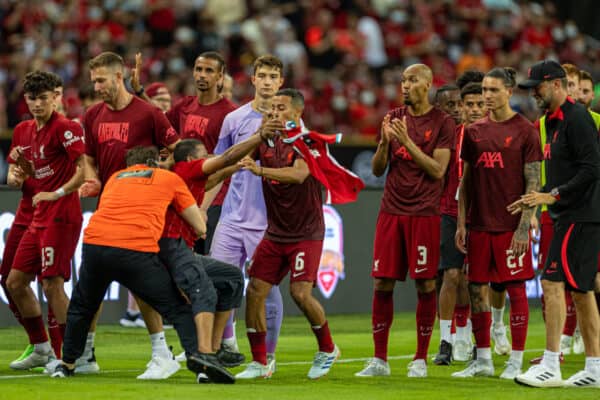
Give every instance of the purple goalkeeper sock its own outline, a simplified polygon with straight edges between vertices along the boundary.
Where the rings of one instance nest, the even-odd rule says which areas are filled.
[[[283,317],[283,307],[282,298],[279,286],[273,286],[270,291],[266,301],[266,316],[267,328],[266,343],[267,353],[275,353]]]
[[[235,333],[234,326],[234,318],[235,310],[233,310],[230,314],[229,318],[228,318],[222,337],[222,339],[229,339],[233,337],[234,337]]]

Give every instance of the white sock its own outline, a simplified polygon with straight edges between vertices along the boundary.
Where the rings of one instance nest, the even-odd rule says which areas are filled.
[[[128,308],[127,309],[127,313],[128,313],[133,316],[139,315],[141,314],[140,311]]]
[[[585,360],[585,370],[593,374],[594,375],[600,375],[600,357],[586,357]]]
[[[470,331],[467,326],[463,327],[458,327],[457,325],[456,330],[456,340],[468,341],[468,337],[470,333]]]
[[[523,351],[512,350],[510,355],[510,359],[519,363],[519,365],[522,365],[523,361]]]
[[[449,343],[452,343],[452,339],[451,330],[452,320],[443,320],[439,319],[440,332],[441,340],[444,340]]]
[[[503,317],[505,308],[504,307],[500,308],[497,308],[491,307],[492,317],[492,322],[494,327],[499,327],[504,325],[504,322]]]
[[[34,344],[34,351],[39,354],[46,354],[52,351],[52,349],[48,341],[46,341],[46,342]]]
[[[152,356],[156,356],[164,358],[170,358],[172,355],[167,345],[165,336],[164,331],[159,333],[151,334],[150,336],[152,348]]]
[[[553,371],[559,371],[560,369],[560,361],[559,363],[560,352],[554,352],[547,350],[545,350],[543,356],[542,361],[541,363],[547,368]]]
[[[564,340],[565,344],[568,342],[568,345],[571,346],[573,337],[567,335],[561,334],[561,344]]]
[[[84,351],[81,357],[82,359],[86,360],[90,358],[91,358],[94,345],[95,333],[96,332],[89,332],[86,341]]]
[[[478,361],[480,359],[491,360],[492,356],[491,355],[491,348],[489,347],[487,348],[477,348],[477,357]]]

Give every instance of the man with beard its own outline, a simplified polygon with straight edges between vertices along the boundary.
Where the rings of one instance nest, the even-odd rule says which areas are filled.
[[[544,130],[550,134],[544,151],[545,165],[545,184],[541,192],[531,192],[509,206],[508,210],[515,213],[545,204],[553,221],[553,234],[547,255],[541,282],[545,296],[546,314],[546,349],[540,364],[532,366],[528,371],[515,377],[515,381],[520,384],[537,387],[569,386],[573,387],[600,386],[600,319],[592,290],[597,269],[600,246],[600,210],[597,206],[600,201],[600,147],[597,130],[591,117],[585,108],[568,96],[566,74],[559,64],[550,60],[544,60],[533,65],[529,70],[527,79],[519,84],[521,88],[530,90],[539,107],[547,113],[543,122]],[[563,382],[559,363],[560,349],[560,333],[565,321],[565,289],[571,291],[580,324],[586,353],[585,368]]]

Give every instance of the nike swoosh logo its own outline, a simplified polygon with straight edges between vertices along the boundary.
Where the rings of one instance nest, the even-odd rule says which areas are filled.
[[[523,270],[524,269],[520,269],[515,271],[510,271],[511,275],[516,275],[518,273],[522,272]]]
[[[415,273],[420,273],[425,271],[429,269],[428,268],[424,268],[420,269],[416,268],[418,269],[415,269]]]
[[[305,272],[304,270],[303,272],[295,273],[292,274],[292,277],[295,278],[299,276],[304,274]]]
[[[386,329],[384,328],[380,328],[382,329],[377,329],[372,331],[373,333],[377,333],[382,332]]]

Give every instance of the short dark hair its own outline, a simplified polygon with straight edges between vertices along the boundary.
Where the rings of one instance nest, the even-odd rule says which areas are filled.
[[[197,150],[197,146],[205,144],[200,140],[192,138],[187,138],[189,139],[184,139],[179,141],[176,146],[173,154],[175,162],[186,161],[187,157],[195,154]]]
[[[47,91],[53,91],[57,88],[63,86],[62,79],[57,75],[51,72],[41,71],[35,71],[33,72],[27,73],[23,81],[23,87],[24,93],[29,93],[35,96]]]
[[[292,105],[297,108],[299,108],[303,109],[305,104],[305,100],[303,95],[299,90],[292,88],[287,88],[279,90],[276,94],[276,96],[286,96],[291,98]]]
[[[510,67],[496,67],[491,70],[485,74],[485,77],[489,77],[501,79],[505,87],[510,88],[514,88],[516,85],[516,70]]]
[[[225,60],[221,54],[217,52],[213,51],[208,51],[200,54],[197,58],[205,58],[214,60],[218,62],[218,65],[221,73],[225,71]]]
[[[158,149],[154,146],[136,146],[127,151],[126,156],[126,164],[128,167],[133,165],[140,164],[145,164],[152,167],[156,167],[159,159],[159,153]]]
[[[123,58],[119,55],[113,52],[103,52],[90,60],[88,64],[89,69],[91,70],[102,67],[117,67],[122,70],[125,64]]]
[[[471,82],[469,83],[468,83],[462,88],[461,93],[461,97],[464,101],[464,99],[467,95],[476,94],[482,95],[482,90],[481,83],[477,82]]]
[[[268,67],[279,70],[282,77],[283,75],[283,64],[281,60],[275,56],[269,54],[257,58],[254,62],[253,67],[253,76],[256,72],[260,67]]]
[[[586,80],[590,81],[594,86],[594,81],[591,74],[588,72],[584,70],[580,70],[579,75],[580,73],[580,81]]]
[[[482,71],[476,70],[467,70],[458,77],[456,81],[457,86],[461,89],[471,82],[475,82],[480,83],[483,81],[484,75]]]
[[[439,102],[439,97],[442,93],[452,91],[458,91],[460,90],[458,86],[453,84],[446,84],[437,89],[435,96],[435,101],[438,102]]]

